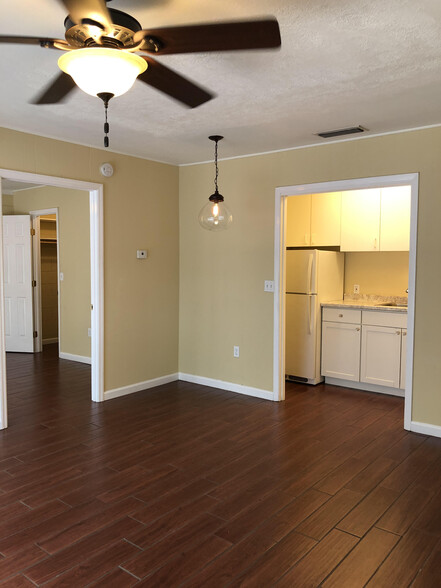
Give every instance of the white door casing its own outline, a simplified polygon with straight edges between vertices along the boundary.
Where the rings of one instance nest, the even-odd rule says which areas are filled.
[[[104,256],[103,249],[104,245],[103,236],[103,185],[94,183],[4,169],[0,169],[0,210],[2,210],[1,185],[1,178],[12,180],[89,192],[90,212],[90,242],[91,276],[91,332],[92,336],[91,347],[91,380],[92,400],[96,402],[104,401]],[[0,430],[7,427],[7,394],[5,340],[4,331],[4,304],[0,301]],[[0,255],[0,300],[3,301],[3,256]],[[0,241],[2,238],[2,223],[0,223]]]
[[[33,294],[32,289],[32,259],[31,220],[30,215],[8,215],[3,217],[3,245],[5,322],[4,327],[6,352],[34,352]]]
[[[284,363],[285,319],[286,263],[285,259],[286,237],[286,211],[288,198],[299,195],[352,190],[382,188],[390,186],[402,186],[409,185],[411,189],[411,212],[409,258],[407,349],[406,350],[406,379],[404,414],[404,428],[408,430],[416,430],[415,426],[412,421],[412,399],[413,377],[415,296],[418,201],[419,173],[414,173],[331,181],[313,184],[307,184],[284,186],[275,189],[274,261],[274,305],[273,309],[274,325],[273,350],[273,400],[278,401],[285,399],[285,370]]]

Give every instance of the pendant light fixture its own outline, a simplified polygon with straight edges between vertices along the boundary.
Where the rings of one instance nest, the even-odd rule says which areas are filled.
[[[209,198],[209,200],[201,210],[199,214],[199,222],[203,228],[213,231],[226,230],[232,221],[232,216],[224,202],[224,197],[218,192],[218,142],[224,137],[217,135],[207,137],[211,140],[215,142],[215,178],[214,182],[215,186],[215,191]]]

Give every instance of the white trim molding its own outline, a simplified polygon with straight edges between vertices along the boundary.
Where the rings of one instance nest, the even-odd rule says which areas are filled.
[[[108,400],[119,397],[142,391],[165,384],[167,384],[178,380],[178,373],[168,375],[164,376],[141,382],[106,391],[104,393],[104,400]]]
[[[441,437],[441,426],[434,425],[426,423],[423,423],[415,421],[411,421],[410,426],[410,431],[421,434],[438,437]]]
[[[59,354],[59,358],[71,361],[79,362],[80,363],[91,364],[91,357],[83,356],[62,352],[60,350]]]
[[[91,271],[91,331],[92,335],[91,350],[91,388],[92,392],[91,396],[93,401],[99,402],[104,401],[104,268],[103,221],[103,185],[95,183],[6,169],[0,169],[0,178],[62,188],[85,191],[89,192],[90,212],[90,249]],[[2,256],[0,256],[0,394],[0,428],[5,428],[7,424],[7,385],[5,371],[4,315],[3,292],[3,265]],[[0,226],[0,240],[2,235]]]
[[[409,264],[407,345],[406,364],[406,384],[404,410],[404,429],[411,430],[414,340],[415,292],[416,270],[417,224],[419,173],[393,175],[324,182],[320,183],[287,186],[275,188],[275,227],[274,250],[274,322],[273,385],[273,392],[274,400],[284,400],[285,394],[284,356],[285,340],[285,246],[286,208],[287,197],[305,194],[322,193],[361,189],[411,185],[411,210]]]
[[[267,400],[274,400],[273,393],[270,391],[220,380],[178,372],[179,380],[192,383],[198,384],[223,390],[237,393]]]

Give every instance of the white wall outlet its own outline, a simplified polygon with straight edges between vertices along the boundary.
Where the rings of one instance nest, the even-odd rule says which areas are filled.
[[[267,292],[274,292],[274,281],[270,280],[265,280],[264,285],[264,291]]]
[[[91,328],[88,328],[88,337],[91,337]]]
[[[353,289],[353,293],[355,294],[359,294],[360,292],[360,286],[358,284],[354,284]]]
[[[147,257],[147,250],[137,250],[137,259],[146,259]]]
[[[233,349],[233,357],[235,358],[239,358],[240,354],[239,346],[234,346]]]

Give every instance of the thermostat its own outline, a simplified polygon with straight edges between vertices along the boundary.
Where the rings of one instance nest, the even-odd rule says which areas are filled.
[[[100,171],[102,175],[106,177],[110,177],[113,175],[114,171],[113,166],[109,163],[103,163],[100,167]]]

